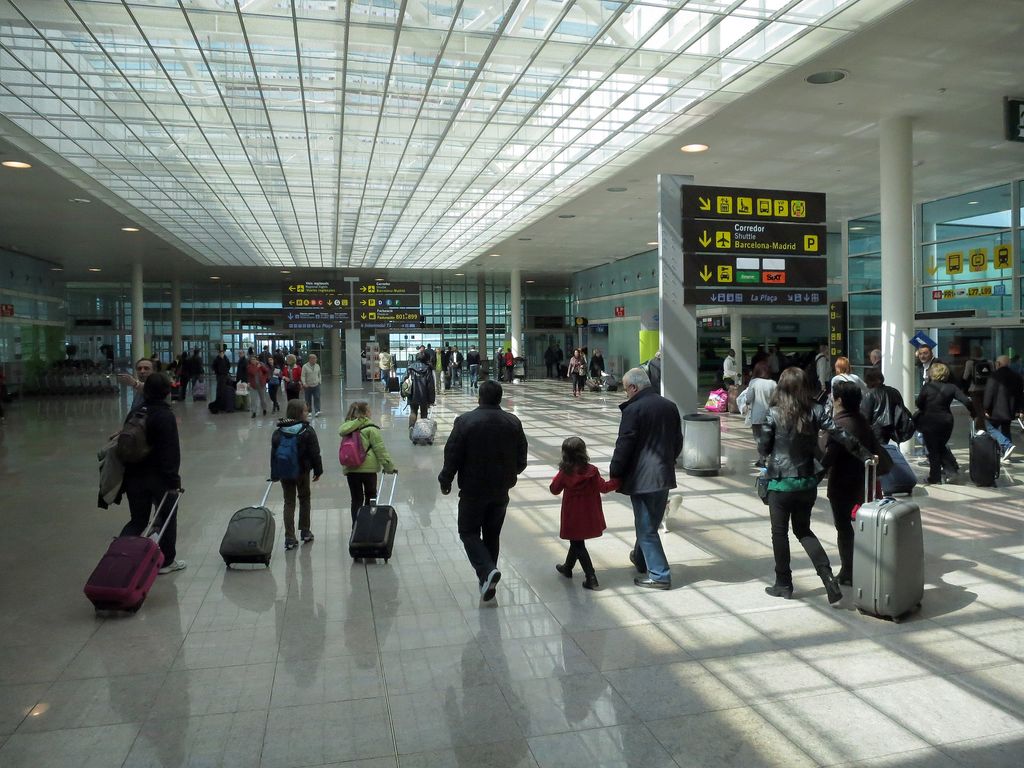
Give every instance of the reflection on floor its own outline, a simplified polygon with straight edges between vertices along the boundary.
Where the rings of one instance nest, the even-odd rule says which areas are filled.
[[[271,569],[226,572],[216,551],[227,520],[236,508],[258,501],[266,474],[273,421],[244,414],[210,416],[204,404],[175,404],[183,439],[183,478],[188,491],[181,513],[179,548],[188,570],[160,578],[143,609],[134,617],[96,617],[81,591],[84,579],[128,515],[124,507],[96,510],[96,450],[118,421],[124,403],[96,398],[22,402],[11,407],[0,437],[4,536],[0,541],[0,766],[19,766],[423,766],[785,766],[850,764],[884,766],[1020,766],[1024,747],[1024,508],[1020,483],[982,490],[967,483],[918,491],[926,522],[927,590],[922,612],[900,625],[860,616],[846,599],[833,609],[805,558],[795,555],[797,596],[790,602],[767,597],[761,588],[773,577],[768,523],[751,485],[751,436],[736,417],[723,422],[724,470],[720,478],[679,477],[683,504],[665,537],[676,589],[655,593],[634,588],[626,554],[632,540],[632,516],[624,496],[607,497],[608,532],[591,546],[604,591],[591,593],[553,571],[565,548],[557,538],[558,500],[546,491],[563,437],[575,432],[587,440],[592,458],[605,471],[618,424],[620,394],[591,394],[574,401],[563,382],[537,381],[512,387],[504,404],[523,419],[530,441],[530,466],[515,490],[504,534],[497,606],[482,608],[455,530],[455,496],[441,497],[435,481],[443,446],[412,448],[396,396],[368,395],[398,464],[400,529],[395,557],[388,565],[354,565],[347,556],[348,493],[333,455],[344,401],[335,385],[317,422],[328,474],[314,488],[314,543],[286,554],[279,539]],[[473,406],[469,393],[452,393],[436,409],[442,443],[456,414]],[[836,561],[831,516],[821,497],[815,527]],[[282,509],[276,489],[270,507]]]

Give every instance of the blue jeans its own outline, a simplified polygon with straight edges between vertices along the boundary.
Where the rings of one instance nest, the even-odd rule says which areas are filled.
[[[477,388],[479,365],[477,364],[473,364],[469,366],[470,382],[471,386],[475,389]]]
[[[637,542],[636,546],[646,566],[650,580],[662,582],[671,582],[671,575],[669,565],[658,533],[658,529],[663,519],[669,494],[669,489],[649,493],[629,495],[633,507]],[[641,564],[641,558],[637,556],[637,564]]]
[[[309,387],[303,389],[306,404],[311,414],[319,412],[321,410],[320,391],[320,385]]]
[[[986,430],[997,442],[1004,452],[1013,445],[1009,437],[1002,431],[1001,427],[1005,427],[1006,432],[1009,432],[1009,423],[1001,424],[997,426],[987,419],[985,423]]]

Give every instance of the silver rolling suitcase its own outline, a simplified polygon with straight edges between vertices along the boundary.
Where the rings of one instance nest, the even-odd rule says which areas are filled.
[[[888,497],[872,500],[877,477],[877,459],[869,459],[865,467],[865,501],[856,511],[854,523],[855,535],[853,573],[854,606],[862,612],[897,621],[920,606],[924,590],[924,553],[921,514],[917,504],[908,500],[898,500]]]

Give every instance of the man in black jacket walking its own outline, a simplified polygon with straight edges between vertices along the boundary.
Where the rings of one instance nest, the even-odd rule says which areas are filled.
[[[658,532],[667,504],[669,490],[676,487],[675,461],[682,449],[681,419],[676,405],[655,391],[646,370],[634,367],[623,376],[623,387],[629,399],[618,406],[622,412],[619,430],[609,470],[609,477],[622,480],[619,492],[629,496],[633,507],[637,542],[629,557],[641,575],[633,579],[635,584],[646,588],[665,589],[671,588],[671,572]]]
[[[983,397],[983,407],[986,429],[999,444],[1002,451],[1002,460],[1007,462],[1014,449],[1014,445],[1011,438],[1010,423],[1015,418],[1020,418],[1024,409],[1024,379],[1009,367],[1009,356],[1001,355],[995,359],[995,369],[987,381]]]
[[[497,382],[488,380],[479,384],[479,407],[456,418],[444,451],[444,464],[438,478],[442,494],[449,494],[457,473],[459,490],[458,530],[469,560],[477,574],[483,601],[493,600],[501,574],[497,567],[500,534],[509,500],[508,493],[527,464],[527,440],[519,418],[499,408],[503,390]]]

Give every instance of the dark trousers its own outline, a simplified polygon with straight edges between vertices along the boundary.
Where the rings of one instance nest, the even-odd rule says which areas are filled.
[[[278,395],[280,387],[280,383],[276,384],[268,384],[268,391],[270,400],[272,404],[272,409],[274,413],[280,410],[278,399]]]
[[[945,420],[930,419],[919,426],[924,442],[929,464],[928,482],[936,483],[941,482],[943,470],[948,474],[955,474],[959,472],[959,466],[948,446],[953,428],[953,419],[951,415]]]
[[[840,574],[844,579],[852,574],[854,542],[854,530],[851,515],[854,505],[862,502],[862,492],[857,494],[857,498],[835,499],[829,499],[837,535],[837,544],[839,551],[841,566]]]
[[[985,430],[984,388],[983,390],[974,391],[969,394],[976,415],[973,419],[973,425],[975,430]]]
[[[584,540],[570,540],[570,545],[566,556],[565,567],[571,570],[575,565],[578,560],[585,574],[588,576],[594,575],[595,571],[588,551]]]
[[[298,498],[299,512],[299,527],[300,531],[310,530],[311,506],[311,496],[310,475],[308,471],[300,474],[298,478],[293,480],[285,479],[280,480],[284,498],[283,514],[286,538],[296,539],[295,530],[295,517],[296,497]]]
[[[557,378],[557,363],[551,362],[546,363],[547,374],[547,378]]]
[[[572,377],[573,393],[580,393],[584,392],[586,387],[586,375],[581,373],[579,374],[573,374]]]
[[[125,483],[125,493],[128,499],[131,518],[121,531],[120,536],[143,536],[146,532],[154,505],[160,503],[164,495],[164,489],[158,489],[148,484],[132,482],[129,478]],[[160,548],[164,556],[164,563],[168,564],[176,560],[176,537],[177,515],[174,515],[168,523],[159,543]],[[174,504],[174,495],[170,494],[160,508],[155,520],[157,530],[162,525]]]
[[[789,538],[789,528],[791,523],[793,533],[803,547],[819,575],[832,572],[829,560],[819,541],[810,528],[811,513],[816,497],[816,489],[792,492],[769,491],[769,508],[771,524],[771,536],[775,562],[776,585],[792,586],[791,556]]]
[[[359,508],[370,504],[377,496],[377,477],[376,473],[358,472],[350,472],[346,476],[351,496],[351,517],[354,524]]]
[[[509,499],[506,495],[501,497],[483,499],[477,498],[460,497],[458,512],[458,532],[469,560],[477,575],[478,581],[482,584],[492,570],[496,568],[499,551],[499,539]]]

